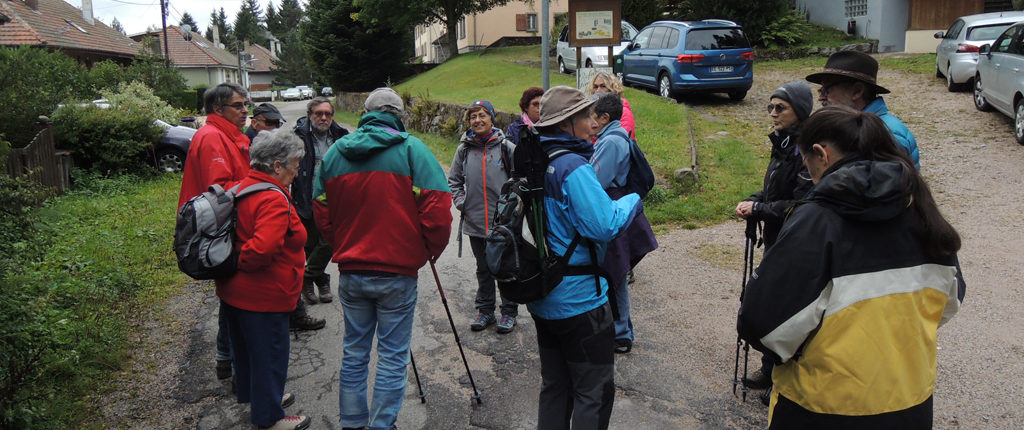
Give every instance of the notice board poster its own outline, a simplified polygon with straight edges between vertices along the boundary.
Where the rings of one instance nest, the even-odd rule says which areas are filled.
[[[613,11],[608,11],[585,11],[576,13],[576,38],[581,40],[604,39],[609,39],[613,37],[614,33]]]
[[[569,0],[569,45],[574,47],[597,46],[613,46],[619,44],[621,37],[621,0]]]

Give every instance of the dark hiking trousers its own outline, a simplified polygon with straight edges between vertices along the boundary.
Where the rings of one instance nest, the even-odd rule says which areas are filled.
[[[313,282],[322,283],[329,279],[325,273],[325,269],[330,262],[332,255],[332,250],[317,227],[313,218],[307,219],[299,217],[307,232],[307,240],[304,245],[304,249],[306,254],[306,263],[304,275],[304,280],[315,281]]]
[[[478,288],[475,300],[475,308],[480,312],[487,314],[493,314],[496,306],[496,282],[488,267],[486,259],[486,239],[469,236],[470,242],[473,253],[476,260],[476,275],[478,282]],[[501,312],[502,315],[518,316],[518,304],[502,297]]]
[[[542,377],[542,385],[539,399],[538,430],[570,429],[570,423],[572,429],[603,430],[608,428],[614,400],[615,390],[613,379],[614,369],[614,328],[610,306],[606,303],[598,308],[573,317],[557,320],[548,320],[532,316],[536,324]]]

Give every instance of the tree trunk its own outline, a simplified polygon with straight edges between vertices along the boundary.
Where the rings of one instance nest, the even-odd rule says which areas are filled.
[[[445,23],[447,34],[447,38],[449,49],[449,55],[448,59],[454,58],[459,55],[458,41],[459,39],[457,31],[458,31],[458,25],[461,18],[460,16],[454,16],[448,15]]]

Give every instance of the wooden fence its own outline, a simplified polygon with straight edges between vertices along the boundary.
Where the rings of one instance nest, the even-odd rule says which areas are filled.
[[[47,123],[41,129],[30,144],[23,148],[12,148],[8,156],[6,170],[9,175],[16,177],[27,175],[32,180],[53,190],[58,195],[70,187],[70,172],[72,160],[68,151],[57,151],[54,142],[54,129],[52,125]]]

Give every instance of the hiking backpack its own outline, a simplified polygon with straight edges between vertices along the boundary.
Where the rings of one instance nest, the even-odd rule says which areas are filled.
[[[626,133],[621,134],[629,143],[629,172],[627,176],[626,184],[619,186],[623,191],[623,195],[631,193],[637,193],[641,199],[645,198],[654,185],[655,179],[653,172],[642,150],[640,149],[636,140],[631,138]]]
[[[596,251],[592,245],[590,251],[592,264],[587,266],[571,266],[567,263],[583,237],[577,232],[563,256],[553,253],[546,239],[546,217],[544,211],[544,175],[551,160],[570,152],[562,148],[549,153],[542,149],[537,132],[525,124],[520,130],[520,142],[514,149],[511,178],[502,186],[491,226],[486,238],[486,260],[489,269],[496,279],[502,297],[517,303],[529,303],[543,298],[561,282],[564,276],[594,274],[600,296],[600,284],[597,278],[602,271],[597,265]]]
[[[220,185],[214,183],[206,192],[194,197],[184,204],[177,214],[173,246],[177,257],[179,269],[190,277],[199,280],[219,279],[229,277],[237,271],[238,253],[233,244],[237,219],[236,204],[243,197],[263,190],[275,190],[286,195],[278,186],[267,182],[257,183],[240,190],[240,184],[226,190]]]

